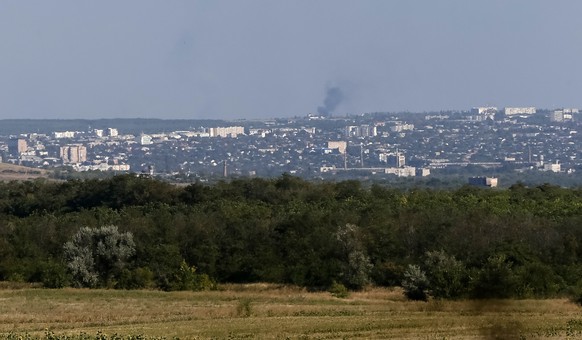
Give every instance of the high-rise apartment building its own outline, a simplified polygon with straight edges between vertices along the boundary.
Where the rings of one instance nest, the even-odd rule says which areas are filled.
[[[75,144],[73,145],[68,145],[60,147],[60,156],[64,164],[65,163],[81,163],[87,161],[87,151],[86,147],[82,145]]]
[[[359,126],[347,126],[345,132],[346,137],[375,137],[377,134],[377,130],[376,126],[365,125],[361,125]]]
[[[10,139],[7,144],[8,144],[8,150],[11,155],[15,156],[19,156],[25,152],[27,151],[28,147],[27,142],[25,139],[21,138],[13,138],[15,139]]]
[[[392,153],[380,153],[379,156],[379,161],[386,163],[387,163],[388,166],[400,168],[405,166],[405,157],[404,153],[400,152],[396,152]]]
[[[118,130],[115,128],[108,128],[107,131],[107,135],[111,137],[117,137],[119,134]]]

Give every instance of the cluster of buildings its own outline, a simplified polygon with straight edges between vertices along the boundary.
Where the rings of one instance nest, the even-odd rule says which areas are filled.
[[[556,172],[573,172],[582,169],[582,138],[579,132],[582,122],[582,117],[577,109],[538,110],[533,107],[476,107],[468,111],[455,111],[428,113],[378,113],[316,119],[312,116],[264,121],[242,121],[236,123],[166,132],[161,120],[160,131],[121,131],[114,127],[81,131],[60,131],[0,136],[0,153],[2,161],[30,166],[47,168],[63,166],[79,171],[124,171],[191,176],[276,176],[285,172],[307,177],[346,176],[425,176],[435,172],[443,172],[461,169],[507,171],[534,170]]]

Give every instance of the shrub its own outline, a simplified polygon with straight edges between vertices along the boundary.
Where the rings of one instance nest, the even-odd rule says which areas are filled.
[[[24,277],[21,273],[12,273],[8,276],[7,281],[12,282],[16,282],[21,283],[26,281]]]
[[[206,290],[215,290],[217,289],[217,285],[215,281],[211,279],[209,275],[205,274],[196,274],[194,280],[194,289],[192,289],[197,291]]]
[[[384,262],[376,263],[373,268],[372,274],[372,278],[375,284],[383,286],[395,286],[399,285],[402,281],[405,267],[394,262]]]
[[[427,278],[430,283],[430,295],[436,298],[444,298],[446,299],[457,298],[465,293],[466,281],[466,270],[464,265],[461,261],[456,260],[454,256],[450,256],[443,251],[426,252],[425,266]]]
[[[197,274],[196,271],[197,270],[195,266],[189,266],[184,259],[178,270],[174,275],[174,279],[173,282],[170,282],[170,290],[191,290],[195,291],[216,289],[216,285],[214,281],[206,274]]]
[[[513,269],[513,265],[511,261],[508,261],[505,255],[495,254],[497,255],[490,256],[484,266],[476,273],[475,278],[472,283],[472,295],[476,298],[509,298],[515,296],[518,281]]]
[[[568,287],[568,288],[567,292],[570,298],[570,301],[582,307],[582,279],[575,284],[575,285]]]
[[[154,279],[154,275],[152,271],[148,268],[139,267],[133,270],[125,269],[122,270],[115,288],[128,289],[133,289],[152,288],[155,286]]]
[[[329,289],[329,293],[330,291],[331,295],[337,298],[345,298],[349,297],[349,292],[347,288],[342,284],[335,281],[333,281],[333,282],[330,288]]]
[[[419,266],[415,265],[409,265],[404,273],[404,280],[402,281],[402,285],[404,289],[406,297],[411,300],[428,301],[428,293],[429,282],[426,276],[425,272],[423,272]]]
[[[41,280],[44,288],[62,288],[70,284],[70,278],[67,273],[66,268],[63,264],[52,262],[48,262],[44,267],[41,274]]]
[[[370,279],[370,274],[373,267],[362,243],[361,229],[357,226],[352,224],[347,224],[344,226],[340,226],[335,234],[335,238],[339,247],[340,258],[342,261],[340,274],[342,283],[351,289],[359,290],[369,283]]]
[[[74,285],[80,287],[94,287],[108,285],[112,285],[115,280],[115,274],[121,272],[127,259],[135,253],[135,245],[132,233],[119,233],[117,226],[105,226],[100,228],[93,228],[85,227],[80,229],[70,242],[65,243],[64,248],[64,255],[67,263],[67,267],[72,276]]]
[[[555,296],[565,285],[562,278],[555,274],[552,268],[540,262],[532,262],[524,265],[517,270],[517,296],[524,298],[531,298],[535,297],[540,298]]]

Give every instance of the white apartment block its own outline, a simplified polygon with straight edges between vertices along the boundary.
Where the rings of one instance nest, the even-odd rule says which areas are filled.
[[[72,131],[63,131],[61,132],[53,132],[53,136],[55,139],[68,138],[74,138],[76,134],[76,132]]]
[[[153,142],[152,136],[145,134],[141,134],[139,138],[139,143],[142,145],[151,145]]]
[[[119,134],[118,129],[114,128],[109,128],[108,127],[107,132],[108,130],[107,135],[111,137],[117,137]]]
[[[239,135],[244,135],[244,127],[240,126],[232,126],[228,127],[221,127],[209,128],[208,130],[210,138],[211,137],[224,137],[222,138],[230,137],[235,138]]]
[[[508,107],[504,108],[504,113],[506,116],[515,115],[528,115],[535,114],[536,112],[536,108],[534,107]]]
[[[393,153],[381,153],[378,155],[380,163],[381,162],[386,163],[390,166],[399,168],[405,166],[405,157],[404,153],[400,152],[397,152]]]
[[[373,137],[377,136],[377,130],[376,126],[365,125],[361,125],[359,126],[347,126],[345,132],[346,137]]]
[[[579,113],[579,109],[569,108],[565,108],[563,109],[554,110],[554,111],[550,113],[549,117],[552,122],[559,122],[570,121],[573,119],[573,115]]]
[[[480,115],[484,115],[495,114],[498,112],[498,108],[496,107],[474,107],[471,109],[471,113],[473,114]]]
[[[388,174],[394,174],[399,177],[412,177],[416,176],[416,168],[414,167],[404,166],[406,167],[396,168],[385,168],[385,173]]]
[[[543,169],[544,171],[559,172],[561,171],[561,164],[557,163],[552,163],[544,164],[544,168]]]
[[[390,127],[390,131],[395,132],[410,131],[414,130],[414,124],[397,124],[397,125]]]

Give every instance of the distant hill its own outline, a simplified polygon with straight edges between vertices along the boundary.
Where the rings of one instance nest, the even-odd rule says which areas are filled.
[[[5,163],[0,163],[0,181],[21,180],[27,180],[39,178],[47,178],[50,172],[50,171],[44,169],[40,169],[21,166]]]

